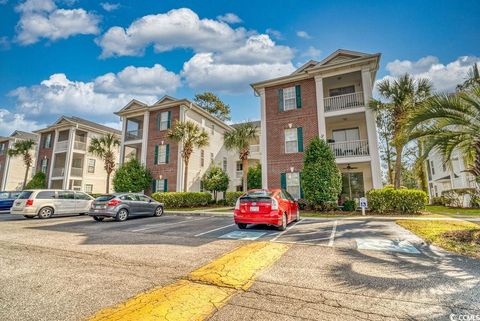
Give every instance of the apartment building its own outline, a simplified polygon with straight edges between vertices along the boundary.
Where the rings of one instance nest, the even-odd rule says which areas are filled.
[[[189,162],[187,191],[202,191],[201,178],[212,162],[224,168],[229,168],[233,160],[229,158],[229,153],[225,148],[223,143],[224,133],[232,128],[194,103],[187,99],[177,99],[169,96],[165,96],[151,106],[137,100],[133,100],[123,108],[115,113],[122,118],[122,142],[120,150],[120,162],[123,163],[133,158],[137,159],[151,171],[153,178],[152,186],[146,193],[165,191],[183,191],[183,175],[185,168],[181,155],[181,145],[168,138],[168,129],[172,128],[176,121],[192,121],[208,132],[210,139],[209,145],[200,149],[194,149]]]
[[[31,168],[29,170],[27,181],[30,180],[34,173],[35,165],[35,160],[36,150],[38,146],[38,135],[17,130],[7,137],[0,137],[0,191],[7,191],[20,190],[22,189],[26,171],[22,156],[10,157],[7,152],[9,148],[13,148],[16,142],[27,140],[31,140],[35,142],[35,144],[30,152],[34,161]]]
[[[459,151],[454,151],[449,162],[445,163],[441,155],[435,150],[431,150],[426,161],[427,165],[428,186],[428,190],[430,198],[442,196],[442,193],[451,190],[468,189],[479,188],[475,181],[475,177],[466,171],[467,170],[463,156]],[[464,207],[468,207],[470,204],[470,196],[467,195],[460,200]]]
[[[91,193],[105,193],[107,175],[104,169],[103,160],[87,152],[92,137],[101,137],[106,134],[111,133],[120,136],[121,132],[115,129],[77,117],[71,117],[63,116],[50,126],[36,131],[40,138],[40,142],[37,154],[37,171],[42,171],[48,176],[48,187],[56,189],[69,189]]]
[[[264,188],[285,188],[296,197],[301,197],[301,187],[300,174],[302,170],[304,149],[313,137],[321,137],[329,143],[336,157],[337,163],[342,172],[343,180],[342,199],[362,197],[369,189],[382,187],[378,142],[374,113],[367,107],[372,95],[372,90],[379,65],[380,54],[370,54],[345,50],[338,50],[321,61],[309,61],[289,75],[252,84],[254,91],[260,97],[261,111],[261,137],[260,141],[263,170],[262,175],[262,184]]]

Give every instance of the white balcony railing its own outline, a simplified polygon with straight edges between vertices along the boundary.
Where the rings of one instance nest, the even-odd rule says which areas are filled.
[[[80,177],[84,176],[83,175],[83,168],[79,168],[73,167],[71,169],[71,176]]]
[[[325,112],[338,111],[353,108],[360,107],[365,105],[364,99],[363,92],[357,92],[353,93],[335,96],[329,97],[324,98],[324,104]]]
[[[64,176],[64,172],[65,172],[64,168],[53,168],[52,173],[52,177],[62,177]]]
[[[57,141],[56,145],[55,146],[55,151],[66,151],[68,148],[68,140],[64,140],[66,141]]]
[[[140,130],[135,130],[127,131],[125,135],[125,141],[136,140],[142,139],[142,135],[143,129],[138,129]]]
[[[250,153],[259,153],[260,151],[260,145],[256,144],[258,145],[250,145]]]
[[[78,141],[74,141],[74,149],[76,150],[85,151],[86,149],[86,143],[84,142]]]
[[[335,157],[340,158],[347,157],[368,156],[369,154],[368,140],[357,140],[355,141],[337,142],[329,144],[332,149],[334,153]]]

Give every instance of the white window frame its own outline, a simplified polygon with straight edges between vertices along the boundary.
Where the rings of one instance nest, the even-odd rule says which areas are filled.
[[[92,193],[93,191],[93,184],[85,184],[84,187],[84,192],[87,193]]]
[[[87,173],[92,174],[94,174],[95,173],[96,161],[95,159],[91,158],[89,158],[87,162]],[[92,162],[93,160],[93,165],[91,164]],[[92,172],[91,169],[91,168],[93,168]]]
[[[287,172],[286,175],[286,188],[287,192],[293,196],[294,198],[298,199],[301,197],[300,180],[300,173],[298,172]],[[292,186],[292,183],[296,183],[294,184]]]
[[[210,153],[210,163],[213,164],[214,162],[214,153]]]
[[[48,165],[48,159],[44,159],[46,158],[42,159],[41,164],[41,170],[40,168],[41,172],[42,172],[46,174],[47,173]]]
[[[284,139],[285,143],[284,148],[286,154],[294,153],[298,153],[298,129],[296,128],[289,128],[284,130]],[[294,133],[295,137],[295,140],[287,140],[287,133],[288,133],[290,132]],[[293,147],[293,143],[295,143],[295,148],[291,150],[289,148],[289,142]]]
[[[204,167],[204,152],[203,148],[200,152],[200,166],[203,167]]]
[[[158,179],[155,181],[156,187],[155,185],[156,191],[157,192],[164,192],[165,183],[165,179]],[[167,187],[168,189],[168,186]]]
[[[212,122],[211,127],[211,134],[214,135],[215,131],[215,126]]]
[[[168,112],[162,112],[160,115],[160,119],[159,130],[164,130],[168,129]],[[165,116],[165,120],[164,118]]]
[[[48,133],[50,134],[47,134],[45,138],[44,145],[43,147],[46,148],[51,148],[52,134],[53,133]]]
[[[158,164],[166,164],[167,155],[166,151],[167,149],[167,145],[165,144],[158,146]]]
[[[291,87],[288,87],[283,89],[283,109],[284,111],[293,110],[297,108],[296,95],[296,90],[295,86]]]
[[[227,172],[228,166],[228,162],[227,157],[223,157],[223,164],[222,162],[223,167],[223,171],[226,172]]]

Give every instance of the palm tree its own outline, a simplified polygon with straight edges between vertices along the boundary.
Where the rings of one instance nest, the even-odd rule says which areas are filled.
[[[22,188],[25,188],[27,181],[29,170],[31,167],[33,163],[33,159],[31,153],[30,155],[30,151],[36,143],[32,140],[22,140],[17,142],[13,145],[13,148],[9,149],[7,153],[10,157],[21,156],[23,157],[23,161],[26,168],[23,184]]]
[[[385,104],[374,100],[369,104],[374,108],[380,108],[390,115],[392,122],[392,134],[393,132],[392,144],[395,149],[394,184],[394,188],[400,188],[401,180],[402,158],[402,154],[404,147],[409,142],[409,133],[405,130],[408,119],[411,114],[425,99],[429,97],[432,87],[428,79],[413,79],[410,75],[406,74],[397,79],[391,80],[387,78],[379,82],[377,86],[380,95],[389,101]]]
[[[188,169],[190,157],[193,152],[194,148],[200,148],[209,145],[209,135],[205,130],[200,128],[197,124],[191,121],[183,121],[185,122],[176,121],[175,125],[168,132],[168,138],[182,144],[182,158],[185,165],[183,191],[186,192],[187,190],[188,174]]]
[[[480,85],[466,92],[461,92],[454,95],[449,95],[445,94],[437,95],[428,100],[422,107],[413,114],[409,121],[409,125],[408,129],[413,130],[411,138],[423,137],[427,143],[424,152],[426,156],[432,149],[436,149],[442,156],[445,163],[449,161],[454,150],[458,150],[463,154],[470,173],[477,177],[477,181],[480,176]]]
[[[225,147],[229,150],[235,150],[239,153],[239,157],[242,162],[242,176],[243,190],[247,191],[248,160],[250,152],[250,144],[258,137],[257,127],[251,123],[244,123],[238,125],[231,131],[225,133],[224,138]]]
[[[88,152],[102,159],[104,163],[104,168],[107,174],[106,193],[109,193],[110,179],[111,174],[115,168],[115,153],[114,151],[115,147],[119,146],[120,142],[114,134],[109,133],[99,138],[93,137],[88,148]]]

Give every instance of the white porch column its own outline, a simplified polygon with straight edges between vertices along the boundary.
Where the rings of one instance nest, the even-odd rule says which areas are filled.
[[[379,151],[378,138],[376,127],[376,123],[375,116],[374,112],[368,107],[370,100],[372,96],[372,87],[373,83],[371,77],[371,72],[369,68],[365,69],[362,69],[362,82],[366,109],[365,114],[368,142],[369,146],[369,150],[371,158],[371,167],[373,184],[373,188],[377,189],[382,187],[381,171]]]
[[[1,190],[5,190],[8,188],[6,187],[7,181],[7,177],[9,173],[10,161],[11,159],[7,152],[10,147],[11,142],[10,140],[6,149],[4,149],[5,156],[6,154],[5,160],[5,164],[3,164],[3,177],[1,183],[1,187],[0,185]]]
[[[176,191],[178,192],[182,192],[183,190],[184,164],[182,156],[182,151],[183,147],[181,143],[176,143],[178,144],[177,161],[177,178]],[[180,108],[179,117],[179,121],[184,123],[186,114],[187,108],[187,107],[181,104]]]
[[[127,128],[127,118],[125,117],[121,117],[122,123],[122,132],[120,148],[119,158],[119,163],[121,166],[124,162],[125,154],[125,140]]]
[[[50,188],[51,188],[51,179],[53,171],[55,164],[55,160],[56,156],[55,151],[56,145],[58,138],[58,129],[55,129],[55,131],[54,135],[52,139],[53,140],[52,149],[52,159],[51,159],[49,171],[48,176],[47,187]]]
[[[261,126],[260,131],[261,129],[260,140],[261,160],[262,172],[262,188],[267,189],[268,187],[268,175],[267,152],[267,139],[266,116],[266,104],[265,89],[263,88],[258,90],[260,97],[261,121]]]
[[[143,124],[142,142],[141,159],[141,163],[146,166],[147,153],[148,139],[149,119],[149,111],[145,111],[144,115]]]
[[[66,154],[66,158],[64,168],[64,177],[63,188],[65,189],[69,189],[70,171],[72,166],[73,150],[75,137],[76,129],[71,127],[69,135],[68,146]]]
[[[325,139],[326,139],[326,130],[325,111],[324,104],[323,85],[323,81],[322,77],[318,76],[315,76],[316,92],[317,115],[317,120],[319,137]]]

